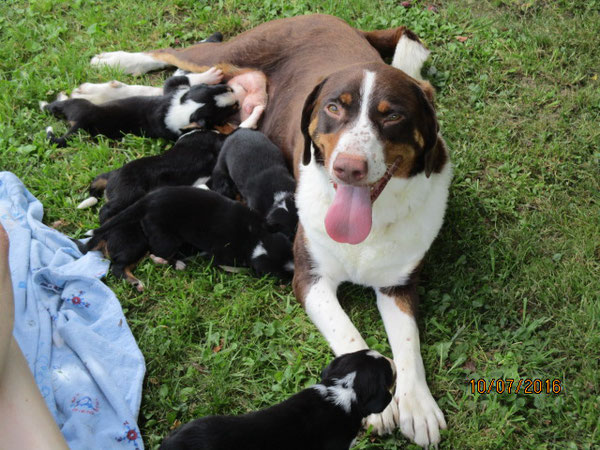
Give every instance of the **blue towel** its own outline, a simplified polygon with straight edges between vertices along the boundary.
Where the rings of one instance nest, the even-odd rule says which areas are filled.
[[[15,322],[14,335],[22,350],[49,409],[53,415],[71,449],[142,449],[143,444],[137,424],[145,366],[143,357],[127,324],[119,302],[112,291],[99,280],[107,272],[108,264],[97,251],[82,256],[74,243],[61,233],[42,224],[43,206],[11,172],[0,172],[0,219],[9,236],[11,276],[15,295]]]

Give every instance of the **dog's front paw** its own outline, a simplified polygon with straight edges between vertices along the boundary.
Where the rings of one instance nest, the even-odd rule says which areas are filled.
[[[398,404],[399,416],[399,424],[402,434],[419,445],[425,447],[432,445],[437,445],[440,441],[440,429],[444,429],[447,427],[444,415],[433,398],[426,384],[413,385],[412,389],[403,389],[402,385],[398,385],[397,391],[393,401]]]
[[[363,426],[367,429],[372,426],[372,431],[379,435],[389,434],[397,427],[398,421],[398,404],[393,398],[389,405],[379,414],[372,414],[366,417],[363,422]]]

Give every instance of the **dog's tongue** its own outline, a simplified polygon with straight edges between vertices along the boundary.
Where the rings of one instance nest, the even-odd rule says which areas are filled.
[[[325,224],[326,230],[330,237],[334,240],[341,243],[358,244],[366,239],[371,229],[372,221],[372,208],[369,187],[360,187],[344,185],[339,184],[337,188],[335,197],[332,204],[329,209],[325,218]]]

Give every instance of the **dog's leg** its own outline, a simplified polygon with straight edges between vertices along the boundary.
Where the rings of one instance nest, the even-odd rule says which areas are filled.
[[[424,367],[420,352],[419,333],[415,318],[416,306],[418,299],[415,286],[411,285],[377,290],[377,304],[387,332],[397,370],[396,391],[392,404],[380,414],[369,416],[366,424],[373,425],[375,430],[380,433],[390,432],[398,424],[403,434],[420,446],[437,445],[440,440],[440,429],[447,428],[444,416],[431,394],[426,381]]]
[[[304,300],[304,307],[309,317],[326,339],[336,356],[369,348],[366,343],[341,306],[336,295],[336,291],[337,285],[331,281],[324,278],[321,278],[310,287]]]
[[[294,267],[293,288],[295,297],[300,301],[312,321],[327,340],[336,356],[368,348],[367,344],[340,305],[336,295],[337,284],[325,278],[314,276],[311,258],[306,247],[303,227],[299,224],[294,244]]]
[[[155,58],[150,53],[140,52],[132,52],[116,51],[99,54],[93,57],[89,64],[96,66],[102,66],[121,67],[124,72],[133,75],[138,75],[171,66],[168,63]]]
[[[259,121],[265,109],[265,105],[258,105],[254,107],[254,108],[250,116],[239,125],[239,128],[245,128],[256,129]]]

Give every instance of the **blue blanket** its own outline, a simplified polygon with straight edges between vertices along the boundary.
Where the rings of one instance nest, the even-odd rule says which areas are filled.
[[[101,258],[99,252],[91,252],[82,256],[74,243],[61,233],[42,224],[43,206],[11,172],[0,172],[0,220],[9,234],[11,275],[15,297],[15,325],[14,334],[27,360],[44,399],[69,445],[73,449],[99,449],[144,448],[137,423],[145,365],[143,357],[127,324],[119,302],[112,291],[99,280],[108,270],[108,261]]]

